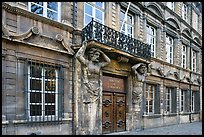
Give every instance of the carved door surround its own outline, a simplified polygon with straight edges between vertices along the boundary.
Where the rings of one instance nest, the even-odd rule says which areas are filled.
[[[125,80],[121,78],[110,77],[108,76],[103,76],[103,89],[102,108],[102,130],[103,134],[105,134],[114,132],[125,131],[126,129],[126,103],[125,84]]]

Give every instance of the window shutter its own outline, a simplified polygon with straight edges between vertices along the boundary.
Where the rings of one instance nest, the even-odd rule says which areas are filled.
[[[176,93],[176,88],[173,88],[171,94],[172,99],[171,97],[172,101],[171,99],[172,103],[171,101],[172,105],[171,103],[172,107],[172,113],[176,113],[177,104]]]
[[[160,114],[160,86],[158,85],[156,85],[155,98],[154,102],[155,100],[154,105],[155,114]]]
[[[195,95],[194,97],[196,98],[194,100],[196,101],[194,102],[195,104],[194,103],[195,110],[195,112],[199,112],[200,110],[200,96],[199,92],[195,92],[194,96]]]
[[[186,98],[185,104],[186,102],[186,112],[190,112],[190,102],[191,104],[190,100],[191,101],[190,91],[189,88],[186,92],[186,96],[185,100]]]

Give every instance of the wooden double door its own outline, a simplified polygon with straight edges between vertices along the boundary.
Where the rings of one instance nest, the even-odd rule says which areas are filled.
[[[102,117],[102,130],[103,134],[110,133],[114,132],[125,131],[126,121],[126,115],[125,109],[126,107],[125,94],[119,93],[109,92],[105,92],[104,90],[103,95],[103,100]]]

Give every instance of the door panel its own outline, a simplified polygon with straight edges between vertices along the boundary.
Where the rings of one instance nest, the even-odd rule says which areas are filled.
[[[114,129],[113,124],[113,94],[111,93],[103,93],[103,98],[102,103],[103,101],[102,116],[102,125],[103,133],[108,133],[113,132],[113,127]]]
[[[115,94],[114,97],[114,112],[115,114],[114,119],[115,117],[114,124],[114,131],[116,132],[121,131],[125,131],[125,94],[119,94],[113,93]]]
[[[107,92],[103,92],[103,101],[102,116],[103,114],[102,121],[102,126],[103,134],[105,133],[109,133],[121,131],[125,131],[125,127],[126,123],[125,118],[126,120],[125,113],[125,109],[126,105],[125,98],[125,94],[117,93]]]

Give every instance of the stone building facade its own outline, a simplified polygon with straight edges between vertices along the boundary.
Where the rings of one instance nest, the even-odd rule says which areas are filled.
[[[137,130],[202,120],[202,14],[197,6],[202,3],[180,2],[58,2],[2,2],[2,135],[28,135],[32,134],[49,135],[72,135],[105,134],[115,132]]]

